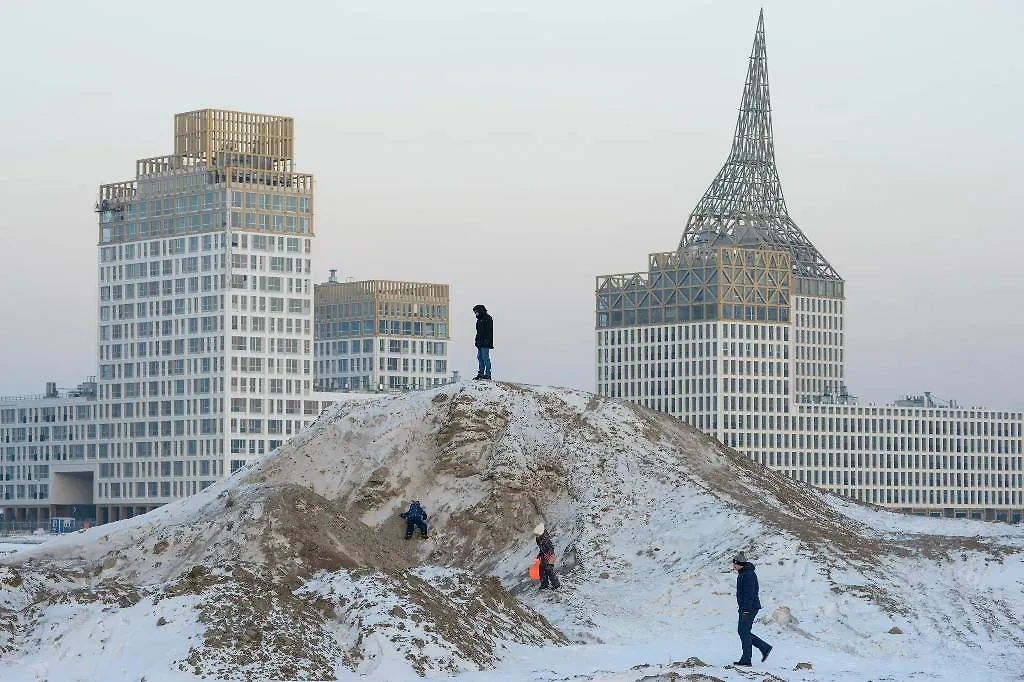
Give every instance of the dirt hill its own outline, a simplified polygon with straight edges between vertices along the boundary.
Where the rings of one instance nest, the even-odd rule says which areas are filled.
[[[61,538],[33,550],[0,559],[0,647],[11,661],[35,647],[51,648],[54,656],[73,656],[77,626],[101,617],[105,635],[92,640],[103,651],[125,650],[121,637],[144,628],[161,649],[152,665],[230,679],[299,678],[331,679],[344,669],[379,675],[446,673],[494,666],[510,646],[612,641],[729,614],[728,559],[739,548],[750,554],[771,589],[767,615],[782,607],[799,617],[772,624],[782,634],[820,638],[823,646],[841,649],[855,636],[861,650],[892,653],[894,627],[926,642],[962,641],[984,650],[988,643],[1024,640],[1019,580],[1024,533],[1004,526],[907,518],[846,502],[766,469],[670,417],[584,393],[519,385],[468,383],[432,391],[338,405],[288,444],[207,491],[141,517]],[[553,599],[536,597],[525,572],[536,550],[530,530],[541,520],[553,531],[565,589]],[[397,517],[411,499],[420,499],[430,515],[431,540],[402,540],[404,522]]]

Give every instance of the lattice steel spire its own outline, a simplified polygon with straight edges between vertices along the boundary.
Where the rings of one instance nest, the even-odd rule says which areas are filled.
[[[795,275],[841,279],[789,216],[775,162],[762,9],[757,25],[731,151],[724,165],[689,217],[679,246],[680,250],[705,246],[724,246],[765,247],[788,250],[791,254],[793,269]]]

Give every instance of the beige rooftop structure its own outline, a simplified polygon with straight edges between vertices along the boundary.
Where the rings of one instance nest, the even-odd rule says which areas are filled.
[[[178,155],[211,160],[211,165],[225,165],[214,162],[224,154],[266,158],[289,163],[294,159],[294,120],[290,117],[212,109],[203,109],[174,115],[174,153]]]

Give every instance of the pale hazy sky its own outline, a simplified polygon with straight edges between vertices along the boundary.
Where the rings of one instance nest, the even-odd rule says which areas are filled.
[[[298,167],[317,176],[316,281],[336,266],[342,276],[446,282],[452,284],[453,368],[475,372],[471,307],[482,302],[495,314],[495,378],[593,389],[594,277],[645,269],[647,253],[675,249],[688,214],[727,156],[759,7],[764,4],[778,165],[791,216],[847,281],[847,379],[852,392],[874,402],[924,390],[965,403],[1024,410],[1022,181],[1024,89],[1024,4],[1015,0],[808,2],[564,1],[307,2],[64,2],[5,3],[0,13],[2,199],[4,246],[0,393],[40,392],[47,379],[69,387],[96,370],[96,220],[92,208],[98,184],[132,178],[137,158],[171,153],[173,113],[213,106],[295,116]]]

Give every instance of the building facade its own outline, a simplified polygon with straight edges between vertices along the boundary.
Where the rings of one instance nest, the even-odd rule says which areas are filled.
[[[50,515],[94,518],[92,491],[93,474],[98,457],[98,415],[97,386],[94,378],[90,378],[71,391],[59,391],[53,382],[47,384],[44,395],[0,397],[0,446],[3,452],[0,473],[0,528],[10,524],[20,524],[26,528],[33,528],[46,522]],[[63,501],[51,510],[50,499]]]
[[[1024,509],[1021,413],[956,407],[921,399],[885,406],[862,406],[848,393],[844,365],[844,281],[790,217],[776,169],[762,16],[758,23],[732,146],[726,162],[689,217],[676,250],[649,255],[647,271],[596,277],[596,385],[599,395],[618,397],[675,415],[761,463],[818,486],[863,501],[916,513],[1020,522]]]
[[[4,519],[41,520],[69,505],[94,510],[94,519],[101,523],[148,511],[166,502],[195,493],[277,446],[309,424],[336,396],[314,392],[312,246],[315,235],[313,177],[294,168],[294,121],[287,117],[208,109],[175,115],[172,154],[136,161],[134,179],[100,186],[96,210],[98,218],[98,377],[82,391],[0,402],[0,433],[4,447]]]
[[[371,391],[425,389],[448,382],[449,322],[449,285],[383,280],[339,282],[333,269],[330,280],[314,287],[315,345],[315,371],[318,389],[337,391],[358,390]]]

